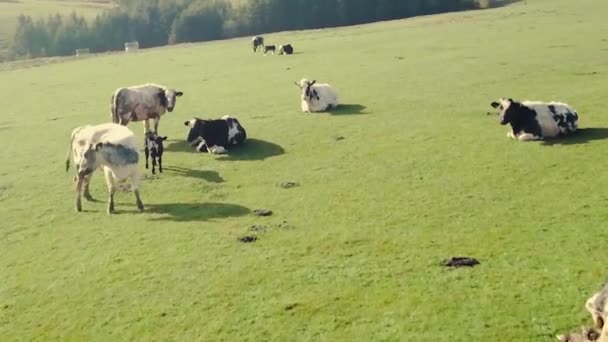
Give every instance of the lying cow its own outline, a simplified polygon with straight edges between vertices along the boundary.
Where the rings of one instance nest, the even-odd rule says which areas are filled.
[[[167,138],[165,135],[164,137],[157,135],[157,132],[147,132],[145,135],[144,142],[145,164],[145,168],[148,169],[149,165],[149,157],[151,157],[152,165],[152,174],[155,174],[155,168],[158,160],[158,169],[162,174],[162,155],[164,151],[164,147],[163,143]]]
[[[226,115],[220,119],[210,120],[206,120],[194,118],[184,123],[189,129],[187,140],[189,144],[199,152],[208,152],[216,154],[221,154],[226,153],[229,146],[241,145],[246,139],[246,131],[237,119]]]
[[[260,36],[256,36],[252,38],[252,42],[253,52],[256,52],[260,47],[263,48],[264,46],[264,38]]]
[[[507,133],[507,137],[523,141],[538,140],[571,134],[578,129],[578,114],[572,107],[567,104],[559,102],[550,102],[528,101],[518,102],[511,99],[500,98],[498,102],[492,102],[491,106],[500,111],[500,125],[511,124],[511,130]]]
[[[278,55],[282,55],[285,54],[289,55],[293,54],[293,48],[290,44],[286,44],[284,45],[280,45],[278,49]]]
[[[303,79],[294,83],[301,89],[301,108],[303,112],[319,112],[328,110],[337,107],[339,103],[338,100],[338,92],[328,84],[317,84],[316,80],[310,81],[306,79]]]
[[[112,122],[127,126],[130,121],[144,121],[144,132],[150,131],[149,120],[154,120],[154,132],[158,132],[158,127],[161,116],[167,112],[172,112],[176,104],[176,97],[181,97],[184,93],[164,86],[153,84],[140,85],[117,89],[113,94],[111,100],[111,108]]]
[[[108,188],[109,196],[107,211],[109,214],[114,213],[114,195],[118,186],[122,185],[130,178],[130,189],[134,193],[137,207],[142,212],[144,208],[139,193],[139,185],[140,177],[138,167],[139,155],[135,135],[127,127],[112,123],[107,124],[79,126],[72,131],[70,146],[66,162],[66,171],[69,170],[71,155],[77,168],[77,173],[75,177],[76,185],[76,211],[82,211],[81,201],[81,192],[85,186],[85,199],[92,200],[88,188],[92,174],[97,169],[103,170]]]

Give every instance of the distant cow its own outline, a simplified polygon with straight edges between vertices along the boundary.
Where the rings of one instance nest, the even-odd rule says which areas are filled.
[[[127,127],[112,123],[105,124],[80,126],[74,129],[71,134],[70,149],[67,156],[66,165],[66,171],[69,170],[71,155],[77,168],[75,179],[76,183],[76,210],[81,212],[81,194],[84,184],[85,190],[85,198],[91,200],[88,188],[92,174],[98,168],[103,170],[109,193],[109,197],[107,210],[109,214],[114,213],[114,195],[118,187],[124,184],[130,178],[130,189],[134,193],[137,207],[142,212],[144,208],[139,193],[139,187],[140,177],[138,168],[139,154],[135,135]]]
[[[147,84],[117,89],[112,96],[111,101],[111,108],[112,122],[127,126],[130,121],[144,121],[144,132],[150,131],[149,120],[154,120],[154,131],[158,133],[158,125],[161,117],[166,111],[171,112],[174,110],[176,103],[176,97],[181,97],[184,93],[164,86],[149,83]]]
[[[264,53],[265,55],[268,51],[272,51],[273,54],[275,54],[276,49],[275,45],[269,45],[264,47]]]
[[[303,112],[319,112],[328,110],[337,107],[339,103],[337,91],[328,84],[317,84],[316,80],[310,81],[306,79],[303,79],[294,83],[301,89],[301,108]]]
[[[256,36],[252,38],[252,42],[253,52],[256,52],[260,47],[263,48],[264,46],[264,38],[260,36]]]
[[[164,149],[163,141],[164,141],[168,138],[165,136],[163,137],[158,135],[156,132],[147,132],[145,135],[144,143],[145,163],[145,167],[147,170],[149,166],[148,161],[151,156],[152,164],[152,174],[155,174],[155,168],[158,160],[158,166],[159,172],[163,173],[162,166],[162,156]]]
[[[521,141],[540,140],[548,138],[567,135],[575,132],[578,128],[578,114],[572,107],[567,104],[559,102],[549,102],[529,101],[517,102],[512,99],[501,98],[496,102],[491,103],[492,107],[499,110],[500,122],[501,125],[511,124],[511,129],[507,134],[508,137]]]
[[[189,129],[187,140],[189,144],[199,152],[208,152],[216,154],[221,154],[226,153],[229,146],[241,145],[246,139],[246,131],[237,119],[226,115],[220,119],[206,120],[194,118],[184,123]]]
[[[284,45],[280,45],[277,53],[280,55],[286,54],[289,55],[293,54],[293,48],[290,44],[286,44]]]

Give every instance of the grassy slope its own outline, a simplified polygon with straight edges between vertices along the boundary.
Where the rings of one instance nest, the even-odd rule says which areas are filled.
[[[0,0],[0,55],[4,54],[8,46],[10,38],[14,31],[18,15],[23,14],[28,15],[34,18],[44,18],[51,14],[59,13],[64,14],[68,14],[74,11],[88,18],[92,18],[103,10],[109,8],[109,3],[105,3],[101,1],[55,0],[30,0],[6,1]]]
[[[452,14],[341,29],[268,35],[267,42],[291,42],[300,53],[289,57],[252,55],[246,39],[154,50],[131,55],[121,54],[0,73],[0,94],[10,94],[0,115],[0,235],[0,340],[60,338],[64,340],[268,340],[551,341],[554,334],[589,321],[582,303],[605,278],[604,249],[608,176],[602,172],[608,126],[604,106],[608,23],[603,17],[608,5],[596,0],[535,0],[492,11]],[[116,87],[150,81],[173,85],[186,92],[175,110],[161,124],[161,131],[173,139],[165,156],[166,173],[141,185],[146,214],[136,214],[130,194],[118,195],[118,216],[105,215],[105,189],[100,175],[94,179],[93,195],[103,202],[84,203],[85,213],[73,212],[71,173],[65,174],[63,163],[71,128],[79,124],[107,122],[109,95]],[[562,100],[574,104],[581,114],[581,126],[597,128],[565,144],[517,143],[506,139],[506,129],[486,114],[490,101],[499,96]],[[185,136],[183,122],[192,116],[215,117],[236,113],[254,141],[230,158],[191,153],[180,142]],[[340,90],[344,103],[367,106],[362,113],[349,115],[355,105],[337,114],[302,115],[293,81],[304,76],[330,82]],[[458,254],[478,257],[483,265],[471,270],[446,270],[436,265],[441,259]],[[236,241],[254,223],[268,226],[257,243],[245,245]],[[275,210],[274,217],[260,219],[247,212],[260,207]],[[274,185],[283,180],[296,180],[302,186],[284,191]],[[294,229],[272,228],[285,219]],[[141,137],[142,125],[133,123],[130,127]]]

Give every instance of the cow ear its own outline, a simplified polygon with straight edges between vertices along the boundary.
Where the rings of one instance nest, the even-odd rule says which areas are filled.
[[[182,91],[178,91],[174,94],[178,97],[180,97],[184,94],[183,93]]]
[[[498,108],[500,104],[497,102],[495,101],[491,103],[491,106],[494,108]]]
[[[513,103],[514,101],[511,97],[510,99],[509,97],[508,102]]]
[[[98,151],[103,147],[103,143],[98,143],[97,145],[96,143],[95,150]]]
[[[316,82],[316,80],[313,80],[310,84],[311,86],[315,84]]]
[[[168,140],[166,139],[169,137],[166,136],[162,137],[160,137],[162,141]]]
[[[189,126],[190,122],[191,121],[185,121],[184,124],[185,126]]]

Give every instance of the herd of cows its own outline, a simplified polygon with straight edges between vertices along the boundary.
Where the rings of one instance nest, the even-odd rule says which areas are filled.
[[[174,110],[177,97],[183,96],[184,92],[156,84],[145,84],[120,88],[112,94],[110,108],[112,122],[96,125],[86,125],[75,128],[71,133],[70,148],[66,162],[66,171],[70,169],[70,156],[75,164],[76,201],[75,206],[77,211],[82,211],[81,196],[88,200],[92,200],[89,188],[91,178],[95,170],[100,169],[104,174],[109,194],[107,213],[114,213],[114,195],[117,190],[131,191],[134,195],[137,207],[142,212],[144,208],[139,192],[140,175],[138,165],[140,155],[134,133],[126,127],[129,122],[144,121],[144,139],[145,167],[149,167],[148,159],[152,159],[152,173],[156,173],[156,165],[162,173],[163,142],[167,139],[157,133],[161,115]],[[578,130],[578,114],[574,108],[562,102],[518,101],[508,98],[501,98],[489,104],[497,111],[501,125],[511,125],[506,136],[521,141],[541,140],[547,138],[565,137]],[[243,144],[248,137],[246,131],[237,118],[226,116],[219,119],[207,119],[193,118],[183,123],[188,129],[186,140],[195,151],[218,154],[227,153],[230,147]],[[608,284],[586,302],[586,307],[593,317],[594,326],[564,335],[556,336],[561,342],[608,341],[608,328],[603,325],[607,314]],[[306,79],[294,82],[300,91],[301,110],[307,113],[328,111],[339,106],[338,93],[331,85]],[[265,46],[263,37],[257,36],[252,39],[253,52],[264,49],[264,53],[277,50],[274,45]],[[289,43],[278,47],[278,54],[293,54],[293,48]],[[154,120],[154,130],[150,129],[150,120]]]

